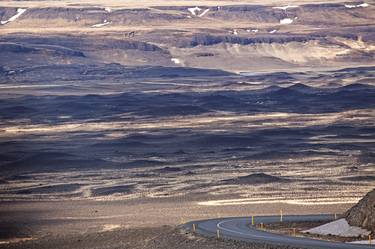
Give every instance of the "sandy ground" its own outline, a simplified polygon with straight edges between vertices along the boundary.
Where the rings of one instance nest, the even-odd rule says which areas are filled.
[[[341,213],[351,206],[350,204],[342,205],[320,205],[312,206],[277,204],[239,205],[231,206],[199,206],[196,201],[172,198],[150,199],[123,201],[56,201],[2,202],[0,206],[0,227],[3,232],[0,247],[9,248],[53,248],[75,248],[80,245],[74,243],[78,241],[91,241],[90,237],[99,238],[101,242],[92,248],[107,248],[104,243],[111,243],[112,248],[162,248],[163,243],[169,243],[167,248],[175,248],[181,238],[177,239],[169,238],[168,242],[162,242],[159,247],[146,243],[151,237],[161,237],[166,236],[166,231],[173,231],[174,227],[189,220],[236,216],[277,214],[281,208],[285,214],[313,214],[337,212]],[[143,247],[139,247],[135,241],[144,240]],[[140,239],[134,239],[129,233],[139,234]],[[71,241],[67,244],[56,246],[62,241]],[[89,247],[91,243],[83,243]],[[159,241],[153,239],[153,244]],[[191,246],[197,243],[195,239]],[[178,233],[172,232],[178,237]],[[183,241],[189,241],[186,237]],[[211,248],[202,246],[201,248]],[[118,236],[122,237],[121,241]],[[170,227],[162,227],[166,225]]]
[[[292,214],[302,214],[339,213],[346,211],[352,204],[351,203],[338,205],[310,205],[312,206],[285,204],[281,203],[277,204],[269,204],[265,203],[259,204],[218,206],[204,206],[198,205],[198,201],[194,201],[183,198],[158,198],[154,199],[146,199],[122,201],[94,201],[90,200],[74,201],[34,201],[2,202],[0,209],[2,216],[2,221],[15,221],[21,218],[25,221],[35,221],[62,220],[71,221],[72,225],[77,221],[81,224],[81,221],[99,223],[102,225],[108,224],[108,221],[127,227],[141,227],[167,225],[177,225],[195,219],[204,219],[231,216],[271,215],[278,214],[280,209],[283,209],[285,215]],[[38,212],[41,210],[45,212]]]
[[[252,244],[240,242],[207,238],[193,235],[176,228],[168,226],[161,226],[163,227],[152,228],[130,229],[119,229],[114,231],[95,234],[89,234],[82,236],[77,235],[67,236],[59,236],[52,239],[44,238],[37,241],[25,241],[18,244],[3,244],[3,248],[65,248],[69,249],[80,248],[100,249],[107,248],[143,249],[147,248],[154,249],[176,248],[183,249],[197,248],[206,249],[256,249],[260,248],[265,249],[276,249],[276,247],[260,244]]]

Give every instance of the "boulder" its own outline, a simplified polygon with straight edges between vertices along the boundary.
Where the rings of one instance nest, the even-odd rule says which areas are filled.
[[[365,228],[363,229],[371,230],[373,234],[375,231],[375,189],[371,191],[353,207],[345,213],[346,220],[347,220],[350,225]]]

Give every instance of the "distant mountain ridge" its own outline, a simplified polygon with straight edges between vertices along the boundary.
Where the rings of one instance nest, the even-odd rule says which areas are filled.
[[[29,3],[34,1],[23,1],[22,5],[13,3],[0,7],[0,64],[6,65],[13,71],[21,66],[28,66],[27,58],[32,57],[34,65],[52,65],[80,64],[88,66],[93,65],[116,63],[123,65],[136,66],[187,67],[193,68],[216,69],[233,72],[250,71],[281,71],[293,68],[310,69],[374,66],[375,45],[374,16],[375,7],[372,3],[359,7],[347,7],[348,2],[334,3],[306,3],[290,8],[275,3],[243,4],[233,0],[216,2],[198,1],[182,6],[180,1],[149,2],[148,6],[126,6],[129,1],[120,1],[115,7],[108,1],[89,6],[86,1],[73,4],[65,4],[61,1],[43,1],[42,7]],[[38,35],[38,31],[42,26],[45,30],[42,36]]]

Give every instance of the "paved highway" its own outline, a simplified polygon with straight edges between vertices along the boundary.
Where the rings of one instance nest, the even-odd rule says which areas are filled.
[[[234,218],[227,218],[207,220],[197,221],[193,221],[186,224],[184,226],[187,230],[192,230],[194,223],[196,228],[195,232],[207,236],[216,237],[218,229],[221,238],[233,239],[242,241],[262,243],[277,245],[289,246],[316,249],[374,249],[375,245],[363,245],[333,242],[297,237],[276,234],[260,230],[248,225],[249,221],[249,217],[238,217]],[[319,221],[332,221],[335,215],[299,215],[297,216],[283,216],[283,222]],[[255,224],[259,224],[261,223],[266,224],[275,223],[280,221],[280,216],[260,216],[258,217],[254,217]]]

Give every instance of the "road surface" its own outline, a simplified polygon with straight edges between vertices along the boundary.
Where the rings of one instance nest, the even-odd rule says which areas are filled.
[[[237,217],[235,218],[225,218],[197,221],[193,221],[184,225],[184,228],[192,231],[194,223],[196,228],[195,232],[202,235],[216,237],[217,235],[217,230],[219,230],[220,238],[224,238],[250,242],[263,243],[278,245],[316,249],[375,249],[375,245],[363,245],[333,242],[312,239],[299,237],[295,237],[272,233],[259,230],[247,224],[252,220],[247,217]],[[300,215],[296,216],[284,216],[282,221],[289,222],[316,221],[331,221],[334,219],[334,215]],[[259,224],[261,223],[266,224],[275,223],[280,221],[280,216],[259,216],[254,218],[255,224]]]

